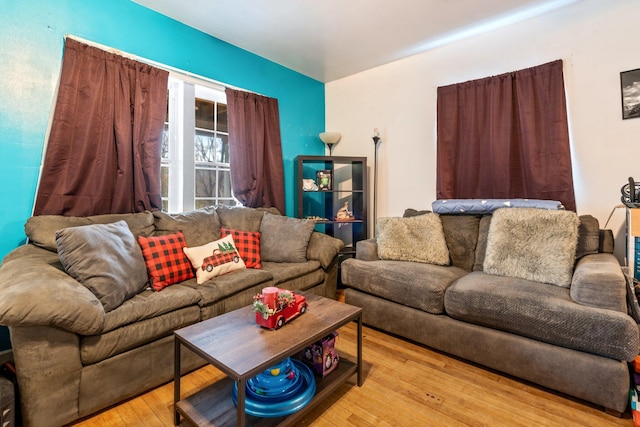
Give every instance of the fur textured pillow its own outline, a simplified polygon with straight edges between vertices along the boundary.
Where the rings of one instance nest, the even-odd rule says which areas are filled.
[[[505,208],[494,211],[490,226],[483,269],[485,273],[519,278],[566,287],[570,287],[577,245],[579,220],[577,215],[570,211],[527,208]]]
[[[379,218],[377,222],[377,233],[378,255],[379,259],[410,261],[440,265],[450,265],[449,253],[444,234],[442,223],[438,214],[428,213],[427,214],[406,218]]]

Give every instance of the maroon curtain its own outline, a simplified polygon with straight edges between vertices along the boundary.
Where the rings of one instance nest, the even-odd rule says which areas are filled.
[[[54,214],[77,216],[113,213],[127,213],[162,209],[160,174],[160,163],[162,136],[166,107],[168,72],[67,38],[65,46],[58,96],[33,215]]]
[[[528,198],[558,200],[569,210],[576,210],[573,183],[562,61],[559,60],[539,66],[493,77],[437,88],[437,199],[464,198]]]
[[[231,182],[234,195],[243,205],[251,207],[275,207],[283,214],[285,213],[283,160],[281,142],[278,103],[277,99],[262,96],[251,93],[226,88],[228,115],[230,159],[231,165]]]

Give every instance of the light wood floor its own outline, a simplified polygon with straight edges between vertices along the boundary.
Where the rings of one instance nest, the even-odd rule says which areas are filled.
[[[620,418],[609,415],[599,408],[502,375],[428,349],[370,328],[364,327],[363,352],[365,379],[362,387],[354,386],[355,379],[343,386],[326,401],[321,403],[307,416],[303,425],[314,426],[453,426],[634,426],[629,412]],[[169,383],[78,423],[75,427],[132,426],[173,426],[173,384]],[[182,378],[182,395],[189,395],[222,378],[224,374],[208,365]],[[337,348],[342,357],[355,355],[356,327],[354,323],[339,329]]]

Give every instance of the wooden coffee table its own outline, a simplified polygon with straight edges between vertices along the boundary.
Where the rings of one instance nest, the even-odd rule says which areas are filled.
[[[249,306],[216,317],[175,331],[174,401],[175,425],[179,425],[181,415],[197,426],[246,425],[294,425],[315,405],[356,374],[358,387],[362,385],[362,308],[310,294],[305,296],[309,305],[306,312],[277,330],[263,329],[255,323],[255,314]],[[316,392],[312,400],[299,411],[286,417],[270,418],[258,418],[245,413],[246,381],[289,356],[293,355],[351,321],[357,321],[357,358],[355,362],[341,356],[338,368],[324,378],[316,377]],[[180,399],[180,360],[181,346],[185,346],[227,375],[227,377],[188,397]],[[238,384],[237,407],[232,400],[232,390],[234,381]]]

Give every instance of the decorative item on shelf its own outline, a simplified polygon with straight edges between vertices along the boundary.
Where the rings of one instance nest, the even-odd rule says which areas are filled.
[[[317,185],[320,191],[332,191],[332,178],[333,178],[331,170],[318,170],[316,173],[317,180],[316,178]]]
[[[308,215],[310,216],[306,216],[305,219],[320,221],[328,221],[328,218],[315,215]]]
[[[324,377],[334,370],[338,367],[339,356],[335,348],[335,343],[339,333],[335,331],[301,351],[301,359],[310,366],[317,375]]]
[[[378,159],[378,146],[381,141],[380,134],[378,128],[374,128],[374,134],[373,138],[374,146],[374,170],[373,207],[373,235],[375,238],[375,226],[377,218],[377,181]]]
[[[329,148],[330,156],[332,156],[333,149],[336,144],[341,140],[341,134],[338,132],[323,132],[319,134],[319,137],[324,144]]]
[[[273,287],[265,287],[260,294],[254,296],[254,300],[252,308],[256,315],[256,323],[261,326],[270,329],[278,329],[286,323],[299,315],[304,313],[307,308],[306,297],[296,294],[292,291]]]
[[[303,191],[318,191],[318,186],[315,181],[316,180],[310,179],[303,179]]]
[[[338,221],[352,221],[356,218],[351,210],[350,211],[348,205],[348,201],[346,201],[342,207],[338,209],[336,213],[335,220]]]

